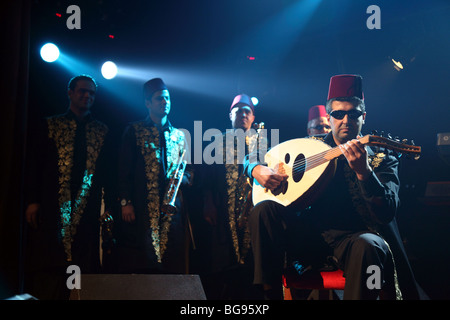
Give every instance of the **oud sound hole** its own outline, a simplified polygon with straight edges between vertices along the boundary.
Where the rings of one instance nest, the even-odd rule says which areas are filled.
[[[285,156],[285,163],[288,164],[289,164],[290,159],[290,155],[288,152]]]
[[[304,174],[306,166],[305,156],[303,154],[299,154],[295,159],[294,161],[292,174],[292,178],[296,183],[300,181],[302,178]]]

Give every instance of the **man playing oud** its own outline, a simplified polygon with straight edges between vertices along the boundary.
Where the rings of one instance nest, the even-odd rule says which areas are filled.
[[[259,202],[251,211],[249,220],[255,264],[254,283],[263,287],[266,299],[282,299],[281,277],[284,269],[286,253],[289,260],[294,258],[313,268],[320,268],[326,262],[333,263],[336,268],[342,269],[346,280],[344,294],[344,299],[419,299],[419,288],[415,281],[400,238],[395,218],[399,203],[398,159],[389,151],[382,151],[364,145],[357,139],[361,134],[361,129],[366,118],[366,111],[362,88],[362,78],[357,75],[338,75],[331,78],[326,106],[327,115],[332,131],[321,139],[331,147],[338,147],[343,154],[335,160],[335,172],[330,181],[312,204],[299,212],[295,209],[270,200]],[[246,162],[244,168],[247,175],[255,179],[270,193],[286,180],[287,175],[262,164]],[[310,268],[302,268],[299,273],[309,272]]]

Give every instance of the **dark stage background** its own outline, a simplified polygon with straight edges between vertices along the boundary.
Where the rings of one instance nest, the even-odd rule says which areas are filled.
[[[405,159],[401,162],[402,198],[403,205],[399,213],[399,224],[418,280],[432,299],[450,299],[450,243],[447,236],[450,229],[449,199],[425,197],[427,182],[450,182],[450,160],[437,151],[437,134],[450,132],[448,94],[450,90],[450,2],[437,0],[425,1],[241,0],[143,1],[139,0],[91,1],[36,1],[12,1],[2,4],[3,61],[2,92],[6,113],[2,137],[4,164],[1,185],[0,235],[1,263],[0,293],[3,298],[21,292],[22,278],[21,244],[23,226],[22,183],[27,137],[33,134],[33,124],[38,118],[64,112],[68,106],[67,95],[67,82],[74,75],[87,72],[97,79],[99,88],[94,109],[96,117],[107,123],[118,137],[125,124],[146,116],[141,91],[143,82],[154,77],[162,77],[170,89],[172,100],[171,122],[177,127],[193,131],[194,121],[202,121],[203,132],[209,128],[225,129],[229,127],[228,110],[234,96],[243,92],[259,98],[255,120],[265,122],[267,129],[279,129],[280,141],[305,136],[308,110],[313,104],[325,104],[330,76],[337,74],[353,73],[362,75],[367,111],[365,130],[368,134],[374,129],[412,140],[422,147],[422,157],[417,161]],[[39,48],[48,41],[59,45],[61,56],[57,62],[47,63],[40,58]],[[67,6],[77,4],[81,11],[81,30],[69,30],[65,24],[71,14],[66,13]],[[365,13],[369,5],[378,5],[381,11],[381,29],[367,29],[366,22],[371,14]],[[108,60],[114,61],[119,69],[117,78],[105,80],[100,73],[101,64]],[[404,68],[400,71],[394,69],[391,59],[402,61]]]

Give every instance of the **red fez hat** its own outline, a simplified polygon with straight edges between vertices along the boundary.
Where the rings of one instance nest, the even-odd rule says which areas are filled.
[[[234,107],[238,107],[240,105],[246,105],[250,107],[253,113],[254,113],[254,106],[249,96],[245,94],[240,94],[235,97],[231,105],[230,110],[231,111]]]
[[[158,91],[167,90],[167,88],[165,84],[161,78],[153,78],[145,83],[144,86],[144,96],[146,99],[150,99],[154,93]]]
[[[324,105],[315,105],[309,109],[309,114],[308,121],[310,121],[313,119],[321,117],[326,117],[327,113]]]
[[[327,100],[335,98],[344,98],[357,97],[361,99],[364,99],[362,88],[362,77],[359,75],[337,75],[332,77],[331,76],[329,87],[328,97]]]

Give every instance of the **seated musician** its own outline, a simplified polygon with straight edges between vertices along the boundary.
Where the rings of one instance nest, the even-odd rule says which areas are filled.
[[[336,267],[343,270],[346,281],[343,299],[419,299],[421,291],[415,280],[401,241],[395,218],[399,203],[399,195],[398,160],[391,152],[362,145],[357,139],[366,118],[366,108],[364,102],[361,77],[357,75],[339,75],[331,77],[326,107],[327,115],[332,131],[320,137],[328,146],[340,148],[342,155],[336,159],[336,167],[334,175],[323,191],[309,207],[298,212],[290,207],[286,207],[274,201],[268,200],[260,202],[252,209],[249,220],[254,258],[254,283],[264,288],[265,299],[282,299],[281,279],[286,255],[298,259],[306,266],[319,267],[327,260],[334,262]],[[265,188],[272,191],[288,178],[285,174],[259,163],[249,163],[247,158],[244,168],[247,175],[255,179]]]

